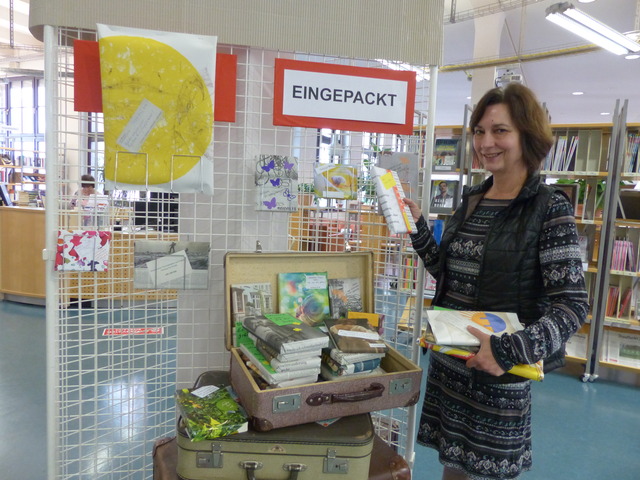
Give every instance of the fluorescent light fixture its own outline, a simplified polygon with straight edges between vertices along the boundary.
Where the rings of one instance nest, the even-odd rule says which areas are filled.
[[[550,6],[546,10],[546,18],[556,24],[617,55],[623,55],[635,52],[640,52],[640,44],[632,40],[626,36],[602,23],[592,17],[577,9],[570,2],[561,2]]]

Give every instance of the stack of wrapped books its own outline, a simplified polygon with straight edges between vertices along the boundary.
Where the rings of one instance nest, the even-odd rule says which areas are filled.
[[[246,358],[247,366],[254,370],[271,387],[286,387],[317,382],[320,371],[322,350],[329,345],[329,338],[325,333],[300,321],[288,314],[267,314],[263,316],[246,316],[241,325],[236,325],[237,342],[240,349]]]
[[[321,375],[326,380],[333,380],[343,377],[368,374],[381,372],[380,364],[388,349],[377,330],[369,324],[366,318],[349,318],[347,319],[328,319],[324,321],[327,331],[332,342],[332,346],[324,350],[322,356]]]

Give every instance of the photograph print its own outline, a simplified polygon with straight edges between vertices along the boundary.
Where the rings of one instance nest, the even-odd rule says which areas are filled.
[[[134,288],[139,289],[208,289],[210,243],[206,242],[138,240],[134,242]]]

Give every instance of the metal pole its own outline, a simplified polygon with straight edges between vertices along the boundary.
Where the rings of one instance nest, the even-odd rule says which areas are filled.
[[[57,55],[57,41],[58,29],[47,24],[44,28],[45,64],[44,74],[45,90],[45,131],[46,189],[48,193],[45,214],[45,249],[42,254],[46,264],[46,355],[47,417],[47,478],[52,479],[58,478],[57,462],[58,444],[58,410],[58,347],[57,338],[59,293],[57,274],[54,269],[57,238],[58,200],[58,150],[57,99],[56,95],[58,62]]]
[[[594,303],[594,307],[591,326],[586,372],[583,381],[593,382],[598,376],[602,347],[608,295],[610,272],[613,254],[613,244],[615,240],[615,225],[617,202],[619,195],[619,186],[625,151],[626,131],[626,117],[628,100],[624,100],[623,107],[619,109],[619,99],[616,103],[616,111],[609,150],[609,159],[607,183],[601,230],[598,260],[599,275],[596,285],[597,299]]]
[[[429,216],[432,154],[435,130],[434,120],[435,116],[438,66],[430,66],[429,100],[422,165],[423,169],[423,184],[421,206],[425,218]],[[419,364],[420,348],[417,340],[420,336],[422,331],[422,311],[424,295],[425,272],[424,268],[418,268],[417,277],[417,283],[415,295],[415,314],[413,326],[413,334],[412,359],[414,363]],[[406,452],[407,460],[413,468],[415,453],[416,422],[418,405],[414,405],[408,409],[408,420]]]

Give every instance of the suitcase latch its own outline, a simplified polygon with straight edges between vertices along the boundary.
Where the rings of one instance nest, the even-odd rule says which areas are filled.
[[[280,413],[287,412],[299,409],[301,405],[301,396],[298,392],[298,394],[291,394],[279,396],[273,398],[273,413]]]
[[[223,468],[223,459],[222,446],[219,444],[212,444],[212,452],[196,452],[196,468]]]
[[[397,394],[401,394],[409,392],[412,390],[412,378],[405,378],[403,379],[392,380],[389,385],[389,394],[392,395]]]
[[[324,460],[323,473],[332,474],[347,474],[349,470],[349,463],[348,459],[340,458],[336,458],[336,451],[333,449],[328,449],[327,456]]]

